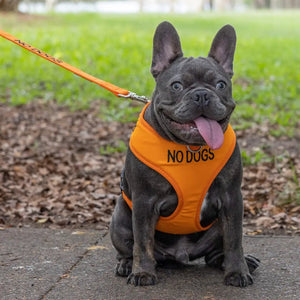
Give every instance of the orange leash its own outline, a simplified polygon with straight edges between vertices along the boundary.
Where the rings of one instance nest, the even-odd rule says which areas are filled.
[[[10,41],[43,58],[83,78],[95,83],[111,92],[118,97],[128,98],[130,99],[139,101],[145,103],[151,101],[144,96],[139,96],[136,94],[125,89],[119,87],[108,82],[104,81],[84,72],[79,69],[68,64],[40,50],[34,47],[7,33],[0,29],[0,36]]]

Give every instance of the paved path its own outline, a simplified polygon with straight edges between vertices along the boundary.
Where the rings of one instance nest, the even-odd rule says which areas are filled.
[[[233,287],[224,286],[222,282],[223,275],[221,271],[206,267],[202,260],[180,269],[158,269],[159,282],[156,286],[144,287],[135,287],[126,284],[126,279],[114,276],[115,252],[110,243],[109,235],[105,231],[85,230],[59,230],[28,228],[11,228],[0,230],[0,300],[38,299],[75,300],[101,299],[106,300],[122,299],[145,300],[175,300],[195,299],[218,300],[253,300],[300,299],[300,237],[270,237],[266,236],[244,237],[244,244],[245,252],[253,254],[262,260],[262,265],[254,274],[255,285],[242,289]]]

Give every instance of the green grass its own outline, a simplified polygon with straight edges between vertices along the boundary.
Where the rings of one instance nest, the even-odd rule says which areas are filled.
[[[28,43],[90,74],[150,98],[154,85],[154,81],[149,71],[152,53],[152,37],[157,24],[164,20],[169,20],[174,24],[180,35],[185,56],[206,56],[213,36],[222,25],[229,23],[235,27],[238,35],[237,51],[235,57],[234,95],[237,105],[233,118],[236,127],[247,127],[253,121],[260,123],[267,120],[277,125],[272,134],[277,135],[285,134],[293,135],[300,118],[300,12],[269,13],[262,12],[256,13],[219,15],[210,13],[195,15],[137,15],[61,14],[40,16],[30,18],[11,15],[0,15],[0,28],[14,35]],[[105,119],[134,120],[141,106],[114,96],[99,87],[64,70],[5,40],[0,37],[0,99],[15,105],[38,99],[47,100],[54,99],[75,109],[87,107],[92,100],[105,99],[100,109]]]
[[[241,154],[244,167],[245,166],[251,165],[255,165],[261,162],[265,161],[269,161],[272,159],[266,155],[261,149],[257,150],[252,152],[254,153],[249,154],[244,150],[241,151]]]
[[[99,153],[102,155],[108,155],[116,153],[125,153],[127,149],[127,146],[124,141],[120,140],[116,142],[115,141],[115,145],[108,145],[101,147],[100,146]]]

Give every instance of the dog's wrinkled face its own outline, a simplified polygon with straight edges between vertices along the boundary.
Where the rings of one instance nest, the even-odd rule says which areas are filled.
[[[188,58],[183,57],[179,37],[175,29],[170,23],[164,22],[157,29],[154,37],[153,58],[151,71],[156,81],[156,88],[153,95],[154,114],[161,131],[170,139],[178,143],[190,145],[201,145],[208,144],[211,149],[217,149],[221,147],[223,143],[223,135],[228,125],[230,116],[235,106],[232,96],[231,79],[233,72],[232,68],[236,37],[234,29],[228,25],[223,27],[217,34],[212,44],[208,57]]]

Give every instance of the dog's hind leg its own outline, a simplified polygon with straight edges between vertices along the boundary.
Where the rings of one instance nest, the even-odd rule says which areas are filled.
[[[223,261],[224,263],[224,254],[222,250],[215,250],[205,256],[205,261],[208,266],[221,269],[223,270],[224,268]],[[258,268],[260,264],[260,260],[257,258],[251,255],[245,255],[245,259],[250,273],[251,274]]]

